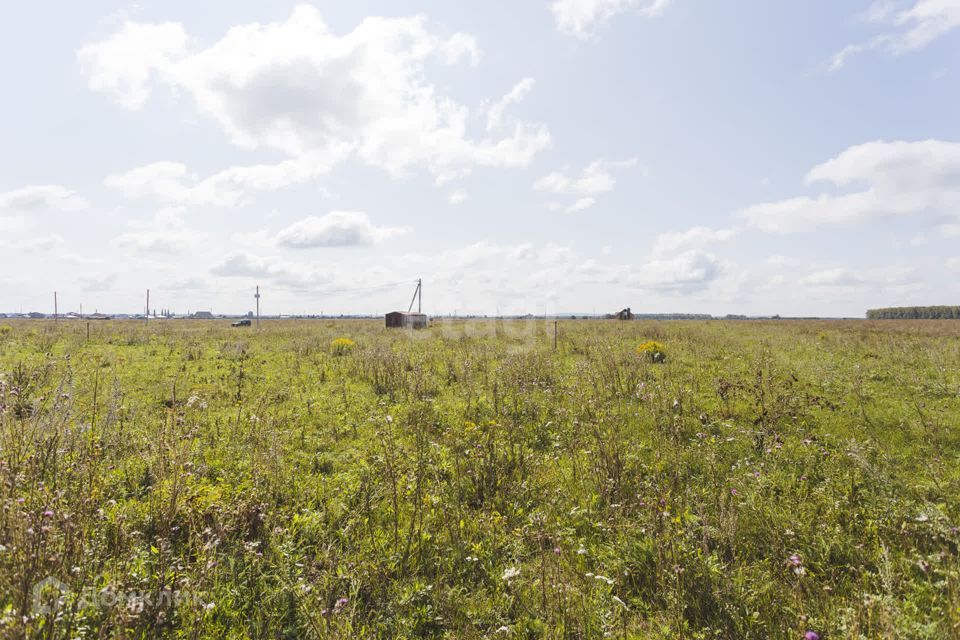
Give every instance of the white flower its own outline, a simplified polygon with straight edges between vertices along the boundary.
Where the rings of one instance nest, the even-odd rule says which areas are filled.
[[[515,567],[509,567],[503,572],[502,577],[503,580],[509,582],[520,574],[520,569]]]

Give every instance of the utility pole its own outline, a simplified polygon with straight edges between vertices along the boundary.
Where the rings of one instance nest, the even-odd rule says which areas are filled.
[[[58,322],[58,308],[57,293],[58,292],[54,291],[54,317],[55,323]]]
[[[146,305],[145,320],[145,324],[148,324],[149,320],[150,300],[150,291],[148,288],[146,291]]]
[[[417,301],[418,307],[418,313],[422,313],[422,279],[418,279],[418,283],[416,288],[412,299],[410,304],[408,308],[408,314],[412,309],[414,301]]]
[[[256,288],[255,298],[256,302],[256,329],[259,330],[260,326],[260,298],[261,296],[259,290],[259,285],[257,285]]]

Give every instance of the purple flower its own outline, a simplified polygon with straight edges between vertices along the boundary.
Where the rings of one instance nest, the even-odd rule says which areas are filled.
[[[820,640],[820,638],[819,634],[811,630],[808,630],[804,635],[804,640]]]
[[[797,554],[792,554],[789,558],[790,564],[796,567],[802,565],[802,561],[801,557]]]
[[[738,495],[738,493],[737,489],[733,488],[731,488],[730,493],[734,496]]]
[[[54,512],[51,510],[47,510],[43,512],[43,517],[49,518],[54,516]]]

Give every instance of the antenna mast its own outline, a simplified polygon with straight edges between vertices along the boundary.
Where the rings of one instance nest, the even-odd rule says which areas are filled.
[[[58,310],[57,293],[58,292],[54,291],[54,318],[55,322],[58,322]]]

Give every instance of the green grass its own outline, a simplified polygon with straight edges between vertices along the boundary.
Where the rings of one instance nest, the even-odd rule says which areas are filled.
[[[947,638],[960,636],[960,322],[561,322],[558,349],[554,352],[552,323],[442,323],[419,333],[383,329],[379,321],[265,322],[260,333],[212,322],[94,323],[88,339],[85,324],[11,321],[0,332],[0,637],[360,638],[800,638],[810,629],[827,638]],[[34,585],[50,575],[70,591],[51,612],[34,608]],[[666,351],[664,363],[637,354],[637,346],[653,339]],[[53,595],[50,588],[39,592],[41,606]]]

